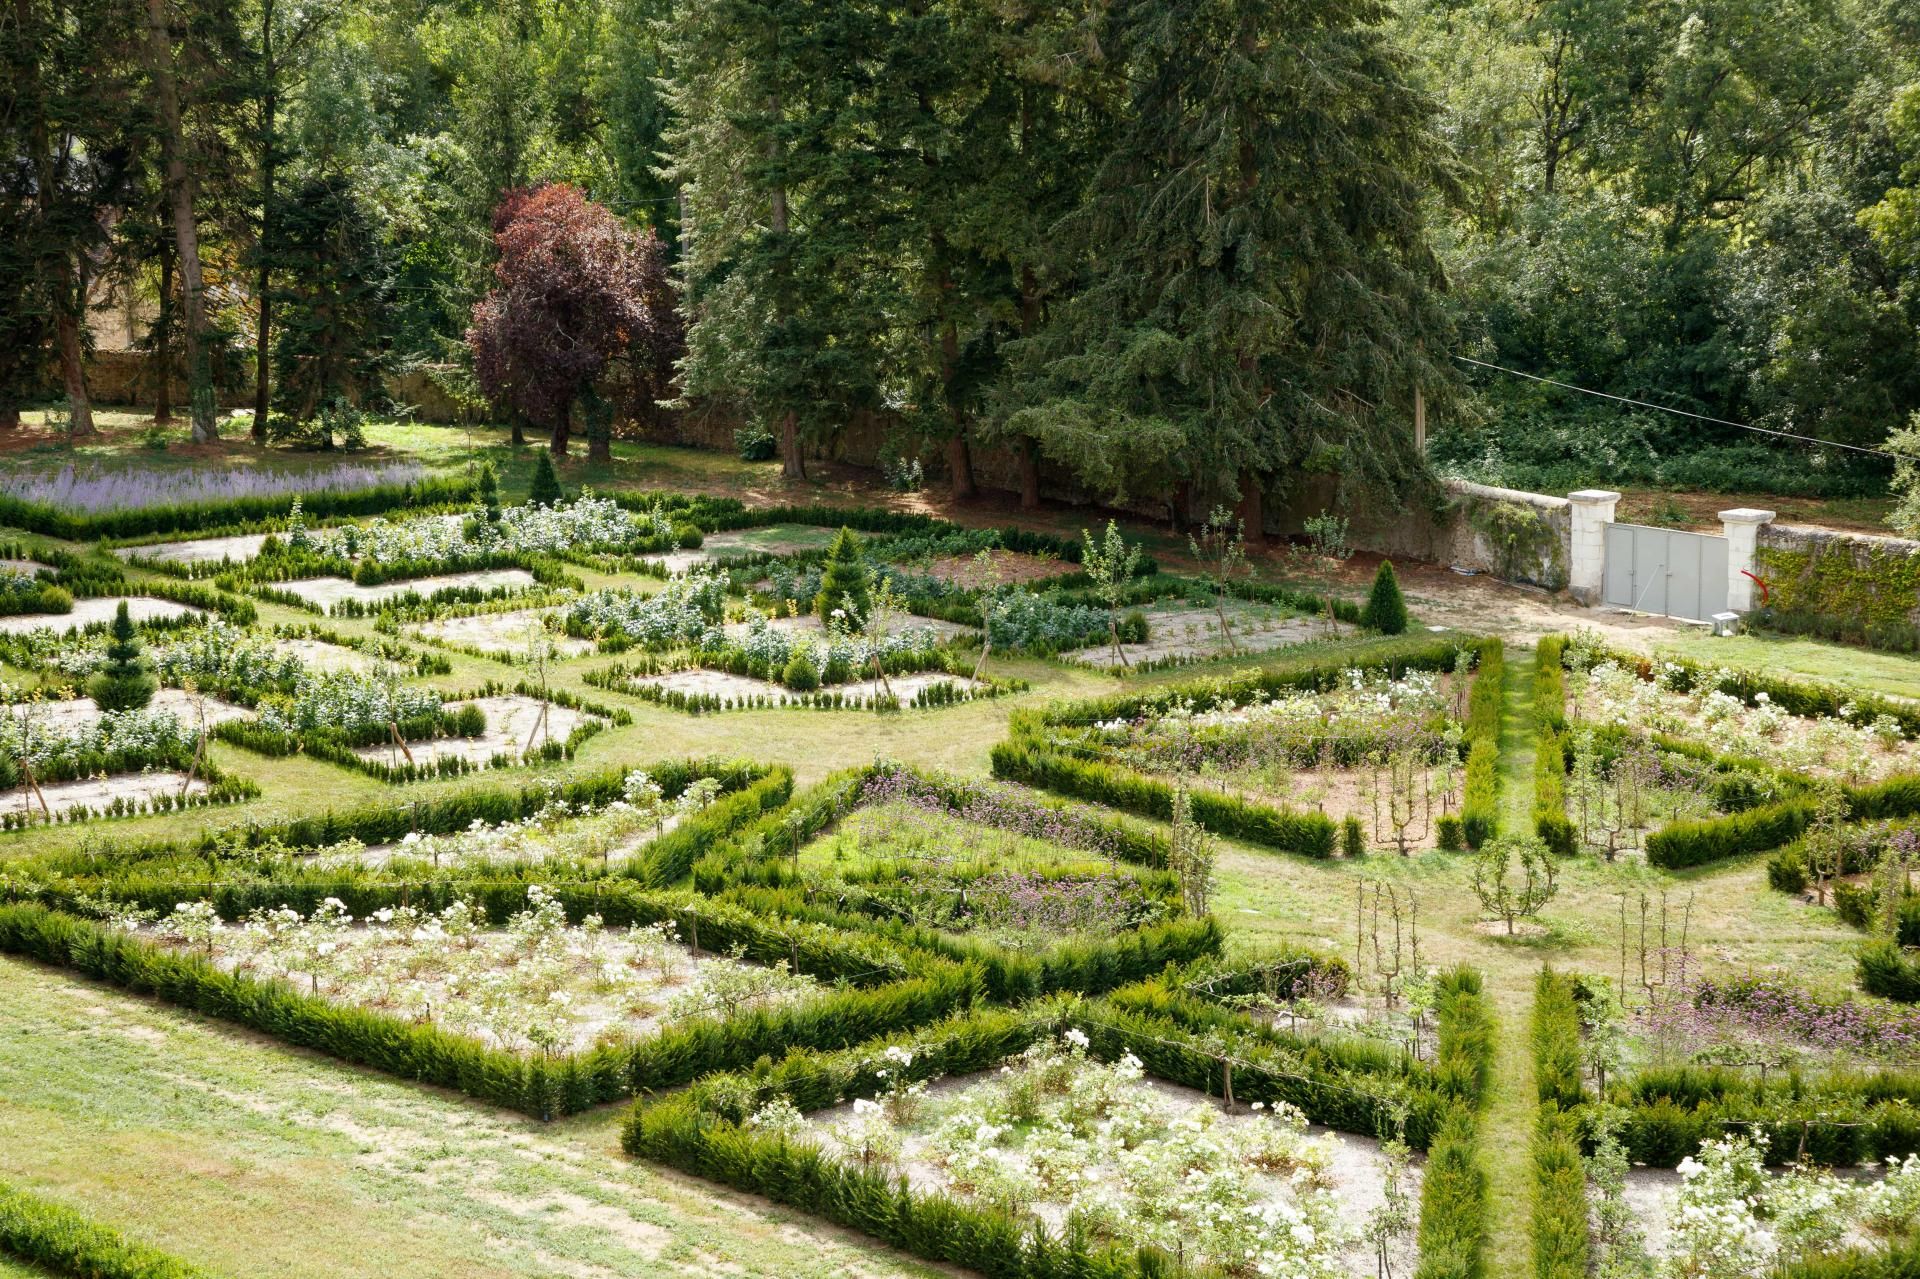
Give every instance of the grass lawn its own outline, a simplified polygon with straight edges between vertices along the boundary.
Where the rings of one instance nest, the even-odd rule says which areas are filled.
[[[1655,649],[1703,662],[1849,685],[1877,693],[1913,698],[1920,697],[1920,657],[1873,651],[1810,639],[1757,635],[1715,637],[1695,629],[1683,629],[1662,636]]]
[[[921,1276],[935,1271],[804,1217],[626,1159],[617,1148],[618,1106],[552,1126],[345,1066],[21,961],[0,958],[0,1141],[6,1178],[91,1216],[101,1223],[225,1275],[293,1279],[375,1274],[396,1279],[516,1279],[524,1276],[729,1275],[783,1279]]]

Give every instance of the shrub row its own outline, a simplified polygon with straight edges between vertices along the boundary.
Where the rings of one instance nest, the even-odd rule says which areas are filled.
[[[978,996],[978,975],[963,966],[917,963],[921,974],[870,988],[837,989],[788,1007],[682,1020],[637,1043],[601,1046],[569,1056],[536,1057],[488,1047],[478,1040],[307,994],[283,982],[227,973],[205,960],[33,904],[0,905],[0,948],[261,1031],[287,1042],[404,1078],[442,1086],[546,1120],[646,1091],[678,1086],[710,1073],[744,1065],[766,1054],[807,1047],[832,1048],[928,1022],[971,1004]],[[779,957],[795,949],[805,964],[833,946],[814,931],[748,918],[745,911],[708,905],[699,908],[702,921],[752,952],[746,938],[786,940]],[[853,938],[850,960],[871,964],[872,939]],[[646,906],[639,893],[628,893],[628,906]],[[662,917],[674,917],[670,904],[655,901]]]
[[[1581,1022],[1571,977],[1544,968],[1537,978],[1531,1030],[1533,1058],[1538,1099],[1561,1109],[1573,1109],[1588,1099],[1582,1073]]]
[[[898,1044],[911,1050],[905,1074],[915,1080],[983,1073],[1042,1039],[1075,1027],[1087,1034],[1090,1054],[1109,1059],[1131,1050],[1153,1076],[1211,1093],[1226,1090],[1228,1058],[1217,1032],[1196,1033],[1172,1018],[1115,1007],[1114,1002],[1059,999],[1036,1002],[1017,1010],[980,1009],[887,1041],[876,1040],[841,1052],[799,1052],[734,1075],[705,1077],[674,1098],[636,1103],[623,1125],[622,1144],[627,1153],[786,1203],[938,1263],[957,1265],[995,1279],[1158,1279],[1195,1272],[1160,1251],[1095,1245],[1070,1230],[1059,1235],[1003,1209],[914,1190],[904,1178],[843,1163],[809,1142],[756,1133],[745,1121],[777,1096],[806,1113],[886,1091],[900,1068],[883,1051]],[[1472,1109],[1456,1103],[1432,1133],[1422,1198],[1420,1274],[1432,1279],[1475,1279],[1483,1274],[1487,1184],[1479,1164]],[[1231,1088],[1236,1102],[1279,1100],[1302,1076],[1296,1063],[1280,1076],[1236,1056]]]
[[[11,1256],[55,1274],[83,1279],[208,1279],[209,1272],[180,1259],[132,1241],[65,1206],[0,1181],[0,1256]]]
[[[1499,741],[1504,703],[1504,646],[1497,637],[1479,642],[1476,672],[1469,701],[1465,728],[1469,749],[1464,777],[1461,816],[1466,843],[1476,848],[1498,834],[1499,794]]]
[[[994,776],[1165,821],[1172,819],[1175,789],[1170,783],[1119,766],[1080,760],[1049,750],[1036,740],[1016,738],[996,744],[990,753]],[[1320,860],[1334,856],[1335,824],[1323,813],[1291,810],[1263,804],[1237,796],[1203,789],[1190,792],[1193,815],[1208,831]]]
[[[1638,671],[1642,678],[1652,678],[1659,668],[1671,668],[1678,672],[1676,686],[1686,690],[1709,686],[1753,706],[1764,693],[1768,701],[1795,716],[1842,718],[1863,727],[1883,715],[1896,721],[1909,738],[1920,736],[1920,710],[1911,703],[1853,689],[1754,670],[1721,668],[1666,653],[1655,659],[1615,649],[1604,649],[1601,656]]]
[[[1813,819],[1814,805],[1807,799],[1795,798],[1708,820],[1674,822],[1648,836],[1646,846],[1649,863],[1671,869],[1696,866],[1735,856],[1780,848],[1801,836]],[[1899,776],[1871,785],[1842,787],[1852,821],[1905,817],[1920,813],[1920,776]]]
[[[1577,849],[1576,833],[1566,811],[1566,764],[1563,737],[1565,732],[1566,690],[1564,662],[1565,636],[1547,636],[1538,643],[1533,690],[1534,731],[1536,743],[1533,816],[1535,833],[1556,855],[1571,856]]]
[[[1892,1241],[1883,1251],[1852,1251],[1808,1257],[1787,1264],[1775,1272],[1775,1279],[1920,1279],[1920,1234],[1903,1240]]]
[[[1550,1103],[1543,1103],[1535,1131],[1532,1158],[1534,1174],[1530,1220],[1530,1229],[1535,1279],[1586,1279],[1591,1256],[1585,1164],[1579,1142],[1577,1123]]]

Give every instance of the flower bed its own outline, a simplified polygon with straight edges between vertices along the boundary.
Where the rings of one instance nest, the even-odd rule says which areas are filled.
[[[611,931],[597,915],[570,926],[563,906],[538,884],[527,887],[526,908],[508,917],[504,930],[489,930],[482,910],[463,898],[435,912],[408,906],[380,908],[358,923],[339,899],[328,899],[307,916],[288,906],[258,909],[230,928],[208,901],[184,902],[150,925],[124,916],[118,925],[210,959],[220,970],[284,980],[337,1003],[385,1011],[402,1019],[470,1036],[490,1047],[547,1055],[581,1053],[599,1045],[652,1035],[667,1025],[702,1016],[727,1016],[787,1006],[817,990],[814,980],[788,972],[785,962],[763,967],[689,951],[672,920]]]
[[[1701,742],[1720,754],[1761,760],[1776,768],[1858,784],[1913,771],[1920,766],[1920,750],[1898,718],[1881,713],[1859,724],[1853,707],[1844,704],[1836,715],[1794,715],[1763,690],[1753,693],[1751,702],[1718,686],[1737,682],[1732,672],[1709,672],[1703,679],[1679,663],[1657,663],[1644,678],[1639,667],[1603,658],[1581,669],[1582,652],[1577,644],[1569,648],[1568,710],[1572,721],[1616,726],[1640,733],[1660,733]]]
[[[1359,643],[1344,651],[1287,661],[1234,677],[1014,714],[1011,737],[992,751],[995,775],[1169,821],[1180,785],[1188,786],[1194,815],[1209,830],[1313,857],[1334,856],[1337,826],[1327,812],[1277,805],[1268,796],[1291,791],[1293,769],[1362,764],[1377,783],[1362,806],[1359,778],[1339,798],[1353,806],[1341,814],[1349,826],[1378,809],[1382,841],[1411,850],[1421,832],[1442,847],[1476,844],[1493,834],[1501,687],[1499,641],[1411,638]],[[1365,823],[1344,838],[1349,847],[1366,843]],[[1457,672],[1450,688],[1436,677],[1441,672]]]
[[[1146,639],[1121,644],[1122,657],[1116,656],[1112,645],[1098,642],[1064,654],[1067,660],[1097,668],[1144,667],[1151,669],[1216,658],[1266,652],[1330,637],[1326,622],[1254,602],[1231,600],[1225,606],[1227,629],[1222,631],[1219,615],[1211,608],[1177,604],[1151,607],[1141,612],[1146,628]],[[1105,617],[1100,617],[1100,630],[1105,631]]]
[[[354,617],[390,604],[411,601],[460,600],[499,597],[535,589],[539,584],[534,574],[521,568],[483,570],[432,577],[420,577],[364,586],[340,577],[321,577],[286,581],[261,591],[269,598],[282,598],[323,613]]]
[[[1472,1100],[1445,1101],[1443,1090],[1407,1095],[1388,1077],[1336,1073],[1311,1055],[1281,1054],[1273,1032],[1217,1008],[1196,1012],[1150,982],[1140,996],[1153,1012],[1110,1001],[1049,1000],[1010,1011],[988,1009],[837,1052],[797,1052],[739,1073],[706,1077],[680,1095],[636,1104],[622,1131],[626,1151],[815,1212],[932,1260],[996,1276],[1154,1276],[1175,1273],[1205,1242],[1216,1250],[1212,1263],[1238,1273],[1351,1274],[1338,1245],[1348,1233],[1368,1235],[1365,1256],[1402,1256],[1412,1224],[1410,1178],[1398,1185],[1393,1210],[1343,1224],[1312,1183],[1330,1148],[1299,1133],[1299,1116],[1343,1130],[1398,1113],[1410,1148],[1429,1150],[1418,1215],[1418,1255],[1438,1273],[1480,1273],[1485,1190],[1473,1154]],[[1450,976],[1446,1041],[1462,1078],[1484,1078],[1491,1046],[1475,978]],[[891,1164],[911,1148],[893,1134],[896,1118],[907,1118],[927,1165],[902,1186]],[[990,1092],[938,1097],[934,1080],[1003,1069]],[[1292,1184],[1274,1197],[1263,1196],[1261,1163],[1288,1169]],[[1178,1109],[1157,1104],[1165,1085],[1199,1090]],[[1265,1117],[1231,1120],[1199,1098],[1218,1087],[1224,1110]],[[1139,1185],[1100,1175],[1107,1165],[1141,1179]],[[1131,1192],[1161,1186],[1157,1199]]]
[[[1038,1041],[987,1075],[907,1085],[805,1118],[779,1098],[747,1117],[747,1127],[817,1143],[825,1155],[852,1166],[903,1175],[914,1192],[1003,1209],[1058,1236],[1072,1229],[1103,1245],[1152,1248],[1187,1263],[1238,1275],[1347,1276],[1380,1260],[1410,1272],[1419,1174],[1405,1156],[1368,1139],[1308,1133],[1306,1117],[1285,1102],[1227,1107],[1205,1093],[1147,1079],[1141,1061],[1129,1053],[1112,1062],[1088,1057],[1089,1036],[1072,1026],[1058,1038]],[[884,1056],[898,1068],[911,1068],[911,1050],[891,1047]]]
[[[191,605],[143,595],[120,597],[97,597],[73,600],[68,609],[57,613],[25,613],[0,617],[0,634],[18,635],[37,630],[65,633],[105,627],[111,623],[121,602],[127,603],[131,619],[138,624],[177,623],[199,619],[205,615],[204,610]]]

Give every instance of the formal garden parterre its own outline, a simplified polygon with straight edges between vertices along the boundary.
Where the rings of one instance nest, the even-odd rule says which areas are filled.
[[[1914,1089],[1912,866],[1920,792],[1907,767],[1920,717],[1900,702],[1640,657],[1576,635],[1515,653],[1500,639],[1413,627],[1390,579],[1363,605],[1295,583],[1170,572],[1090,531],[1077,542],[842,507],[750,512],[727,500],[626,493],[514,505],[482,480],[437,504],[195,520],[200,537],[78,550],[22,540],[16,627],[4,637],[8,827],[59,821],[81,839],[4,865],[0,949],[352,1063],[547,1121],[624,1103],[626,1152],[776,1200],[912,1254],[993,1275],[1485,1275],[1500,1248],[1498,1037],[1528,1038],[1543,1111],[1526,1129],[1528,1244],[1541,1272],[1700,1277],[1902,1273],[1920,1168]],[[1716,965],[1668,904],[1618,923],[1620,972],[1541,977],[1526,1031],[1502,1013],[1460,945],[1434,883],[1472,880],[1471,945],[1554,936],[1555,877],[1706,865],[1760,852],[1750,872],[1859,936],[1856,992]],[[1006,725],[986,779],[876,758],[872,746],[803,785],[781,764],[599,753],[647,723],[706,724],[738,755],[727,725],[813,709],[924,732],[976,702]],[[15,1195],[8,1220],[20,1256],[110,1256],[115,1241],[51,1203]],[[1317,942],[1242,937],[1246,884],[1293,879],[1325,900]],[[277,791],[273,767],[303,762],[378,786],[359,807]],[[95,821],[220,802],[242,805],[193,833],[130,839]],[[97,806],[62,801],[65,785],[108,788]],[[1532,775],[1516,764],[1515,736],[1535,741]],[[319,604],[287,587],[329,578]]]

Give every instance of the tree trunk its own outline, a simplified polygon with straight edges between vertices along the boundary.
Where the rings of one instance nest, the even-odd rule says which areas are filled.
[[[21,408],[19,404],[9,399],[0,402],[0,432],[10,432],[18,429],[21,423]]]
[[[265,445],[270,402],[271,274],[270,246],[272,242],[277,158],[277,69],[274,64],[273,39],[275,0],[261,0],[261,59],[266,73],[261,105],[260,217],[255,286],[257,306],[254,413],[251,434],[255,443]]]
[[[806,479],[797,424],[797,415],[789,410],[781,419],[779,445],[783,466],[783,477],[790,479]]]
[[[1242,493],[1238,514],[1244,525],[1244,538],[1248,546],[1263,546],[1265,542],[1264,515],[1264,497],[1262,477],[1250,470],[1241,475],[1240,485]]]
[[[174,252],[163,239],[159,253],[159,305],[155,328],[153,364],[155,381],[153,418],[156,425],[170,424],[172,420],[171,381],[173,366],[172,327],[174,320],[172,306],[174,268]]]
[[[562,406],[550,436],[549,449],[555,457],[566,457],[571,433],[571,403]]]
[[[524,415],[517,410],[509,409],[510,445],[516,448],[524,447],[526,443],[524,431]]]
[[[166,166],[166,179],[178,251],[183,293],[184,326],[193,442],[202,443],[218,440],[207,338],[203,277],[198,247],[191,178],[188,171],[165,0],[148,0],[148,61]]]
[[[955,431],[947,440],[945,449],[951,482],[952,496],[958,500],[970,500],[977,496],[977,490],[973,475],[970,448],[963,426],[956,424]]]
[[[91,436],[97,433],[91,411],[91,406],[84,378],[79,318],[69,310],[64,301],[71,287],[66,278],[57,284],[63,300],[56,310],[55,329],[62,376],[69,404],[69,435],[73,437]]]
[[[1020,441],[1018,452],[1020,479],[1020,505],[1023,510],[1037,510],[1041,503],[1037,444],[1032,438],[1026,437]]]

